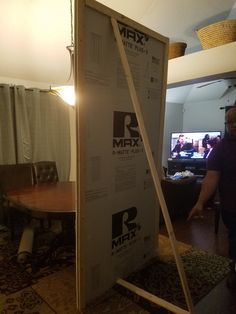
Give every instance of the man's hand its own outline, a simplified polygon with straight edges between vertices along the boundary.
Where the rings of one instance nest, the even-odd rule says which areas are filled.
[[[198,202],[197,202],[190,212],[188,216],[187,221],[188,221],[194,217],[198,217],[202,218],[203,217],[202,213],[203,209],[203,204],[202,204]]]

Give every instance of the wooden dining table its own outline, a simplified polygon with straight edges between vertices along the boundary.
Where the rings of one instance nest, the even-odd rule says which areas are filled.
[[[39,212],[47,214],[60,213],[71,213],[75,212],[75,182],[70,181],[66,182],[46,183],[43,184],[20,188],[15,190],[9,191],[5,198],[17,208],[22,209],[33,212]]]
[[[69,182],[64,182],[48,183],[26,187],[10,191],[7,193],[6,198],[14,208],[18,209],[18,210],[28,214],[29,219],[29,223],[25,225],[21,238],[18,250],[18,261],[22,264],[26,262],[27,258],[32,252],[35,229],[34,225],[30,222],[35,219],[60,219],[63,225],[64,219],[67,219],[72,216],[73,220],[75,216],[76,190],[76,182]]]

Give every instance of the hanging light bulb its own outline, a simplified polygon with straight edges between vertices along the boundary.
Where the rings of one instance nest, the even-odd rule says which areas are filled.
[[[74,86],[70,85],[63,85],[65,86],[53,87],[52,86],[51,91],[54,95],[55,94],[61,98],[67,103],[72,106],[76,105],[75,104],[75,93]]]
[[[59,96],[61,98],[67,103],[70,105],[74,106],[75,104],[75,92],[74,85],[63,85],[65,86],[51,87],[50,88],[50,92],[55,95]],[[68,82],[72,80],[74,84],[74,43],[73,24],[73,13],[72,0],[70,0],[70,18],[71,26],[70,24],[71,30],[71,45],[70,45],[65,48],[69,51],[70,57],[70,72],[69,77],[67,81]]]

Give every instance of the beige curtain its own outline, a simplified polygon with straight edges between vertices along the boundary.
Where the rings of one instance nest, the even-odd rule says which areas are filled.
[[[5,84],[0,86],[0,164],[11,163],[16,163],[16,158],[15,135],[15,128],[14,109],[14,105],[12,100],[13,96],[13,91],[9,85]]]
[[[17,86],[11,87],[6,84],[0,86],[0,164],[31,162],[45,160],[55,160],[57,164],[59,179],[63,181],[69,180],[70,166],[70,133],[69,110],[68,105],[63,102],[59,97],[52,95],[48,92],[37,89],[27,89],[22,86]]]
[[[15,130],[16,130],[15,134],[16,156],[16,160],[18,163],[31,162],[33,161],[32,156],[32,144],[30,130],[29,122],[29,118],[27,110],[27,106],[26,95],[28,93],[23,86],[12,86],[13,92],[13,99],[15,118]]]

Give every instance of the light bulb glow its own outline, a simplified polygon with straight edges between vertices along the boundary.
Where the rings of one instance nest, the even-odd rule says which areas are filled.
[[[60,97],[67,103],[72,106],[76,105],[75,104],[75,93],[74,86],[61,86],[57,87],[51,87],[51,90]]]

